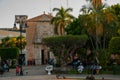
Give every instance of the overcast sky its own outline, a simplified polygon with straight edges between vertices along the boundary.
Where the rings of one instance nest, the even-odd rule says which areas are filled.
[[[88,3],[85,0],[0,0],[0,28],[12,28],[14,23],[15,15],[28,15],[28,18],[30,18],[40,15],[45,11],[45,13],[49,13],[53,11],[51,10],[56,7],[56,8],[60,8],[58,7],[62,6],[66,8],[69,7],[73,8],[73,12],[70,14],[72,14],[77,17],[82,6]],[[107,0],[105,3],[109,4],[107,5],[111,5],[115,4],[120,3],[120,0]],[[66,2],[68,1],[68,3]]]

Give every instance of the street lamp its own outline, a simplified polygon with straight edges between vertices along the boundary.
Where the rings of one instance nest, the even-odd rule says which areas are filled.
[[[15,15],[15,21],[14,26],[16,26],[16,24],[19,24],[20,36],[20,54],[22,54],[22,35],[23,27],[27,27],[26,26],[27,15]],[[21,64],[20,72],[21,77],[23,75],[22,64],[22,58],[23,57],[19,56],[21,62],[20,66]]]

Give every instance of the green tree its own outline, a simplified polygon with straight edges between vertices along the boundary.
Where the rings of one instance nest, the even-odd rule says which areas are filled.
[[[19,36],[15,39],[17,40],[16,43],[16,47],[20,49],[24,49],[26,45],[26,40],[24,36]]]
[[[107,9],[111,9],[110,10],[114,15],[116,15],[120,23],[120,4],[116,4],[111,6]]]
[[[10,45],[9,46],[10,37],[6,37],[2,39],[1,40],[1,47],[9,47]]]
[[[72,35],[85,33],[89,36],[88,45],[87,44],[86,48],[88,47],[92,48],[95,52],[94,52],[97,59],[101,60],[100,63],[107,62],[102,60],[103,57],[105,61],[107,58],[107,57],[103,55],[107,55],[108,57],[107,48],[108,50],[108,45],[110,40],[113,36],[117,36],[117,29],[119,34],[120,33],[119,28],[118,20],[115,14],[112,13],[110,9],[111,9],[110,7],[106,8],[104,3],[103,5],[101,2],[101,0],[97,1],[99,0],[89,0],[87,1],[91,1],[91,6],[87,8],[86,6],[82,6],[84,7],[80,10],[84,13],[82,14],[70,24],[67,26],[66,30],[68,34],[74,34]]]
[[[65,32],[66,30],[67,34],[78,35],[84,34],[86,31],[84,27],[86,25],[84,23],[86,22],[84,20],[86,19],[84,19],[86,15],[78,15],[80,16],[72,21],[74,22],[72,22],[68,25],[67,26],[65,29]]]
[[[120,56],[120,44],[119,46],[120,42],[120,37],[114,37],[110,40],[109,45],[109,52],[112,54],[119,54]]]
[[[89,12],[87,13],[88,15],[86,19],[88,19],[85,26],[87,31],[91,38],[91,42],[93,43],[93,48],[95,51],[95,58],[99,63],[98,57],[101,49],[103,49],[107,48],[106,44],[107,44],[106,42],[108,38],[108,36],[110,36],[109,39],[114,35],[112,34],[114,33],[110,34],[111,32],[108,30],[112,30],[112,32],[114,32],[115,33],[118,28],[116,25],[117,25],[116,23],[117,21],[116,16],[112,14],[109,10],[105,9],[105,4],[102,3],[101,0],[87,0],[90,1],[91,5],[87,10]]]
[[[24,36],[20,37],[20,36],[17,37],[13,37],[9,38],[11,37],[6,37],[2,39],[1,40],[1,45],[0,43],[1,48],[4,47],[8,48],[12,47],[16,47],[20,49],[22,44],[22,49],[24,49],[26,45],[26,40]],[[21,44],[20,42],[20,38],[22,38],[21,40]]]
[[[117,18],[119,23],[118,24],[120,27],[120,4],[117,4],[113,5],[107,8],[115,15],[116,15]],[[119,27],[118,34],[120,34],[120,29]]]
[[[55,29],[56,33],[60,35],[64,35],[65,33],[64,29],[69,23],[73,21],[74,18],[69,12],[73,11],[72,10],[72,8],[70,8],[64,9],[62,6],[59,10],[59,8],[54,8],[53,11],[57,11],[57,12],[55,16],[54,18],[53,16],[53,20],[52,18],[51,23],[55,25]]]
[[[51,50],[57,58],[58,59],[60,59],[59,63],[60,62],[62,66],[67,64],[69,61],[67,60],[70,60],[71,61],[73,57],[73,54],[79,49],[83,47],[86,43],[87,39],[88,39],[86,35],[67,35],[63,36],[59,36],[44,38],[43,41]]]

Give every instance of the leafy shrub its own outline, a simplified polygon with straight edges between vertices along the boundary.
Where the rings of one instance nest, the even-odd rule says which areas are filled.
[[[17,59],[19,54],[19,49],[17,48],[1,48],[0,51],[0,55],[3,60],[12,59]]]

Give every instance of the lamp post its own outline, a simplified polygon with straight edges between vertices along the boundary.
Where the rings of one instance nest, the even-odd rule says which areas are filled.
[[[15,15],[15,21],[14,26],[16,26],[16,24],[19,24],[20,38],[20,53],[22,56],[22,36],[23,26],[26,27],[26,25],[27,15]],[[20,73],[21,77],[23,75],[22,64],[23,60],[22,62],[22,58],[23,57],[19,56],[20,60],[20,66],[21,64]]]

